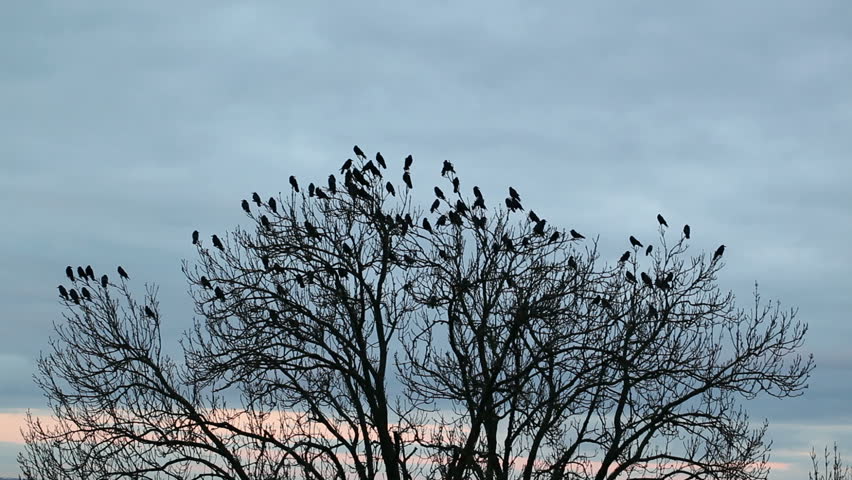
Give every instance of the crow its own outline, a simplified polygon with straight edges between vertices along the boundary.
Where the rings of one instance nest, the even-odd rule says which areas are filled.
[[[447,216],[445,215],[440,215],[436,222],[436,226],[442,226],[446,225],[447,220]]]
[[[376,167],[372,161],[369,161],[364,165],[363,170],[365,172],[367,172],[376,177],[382,177],[381,171]]]
[[[289,182],[294,191],[298,193],[299,192],[299,188],[298,183],[296,179],[296,177],[291,175],[289,178]]]
[[[67,266],[65,271],[66,273],[66,275],[72,282],[76,280],[75,279],[72,267],[71,266]]]
[[[650,243],[646,249],[645,254],[647,256],[648,256],[652,253],[653,249],[653,245],[650,245]]]
[[[460,215],[451,209],[448,213],[448,218],[449,216],[450,223],[458,226],[462,226],[463,223]]]
[[[442,199],[446,199],[444,194],[440,188],[436,186],[435,185],[434,190],[435,194],[437,198]]]
[[[261,225],[266,229],[269,230],[271,227],[270,222],[267,216],[263,214],[260,218]]]
[[[577,263],[573,256],[570,256],[567,262],[567,265],[571,268],[576,270],[578,267]]]
[[[619,262],[619,263],[623,263],[627,261],[629,259],[630,255],[630,251],[625,251],[623,255],[620,257]]]
[[[78,266],[76,271],[79,278],[83,280],[85,280],[87,279],[87,275],[84,269],[80,266]]]
[[[282,285],[276,283],[275,289],[276,287],[276,293],[281,296],[285,296],[286,295],[286,291]]]
[[[197,245],[199,240],[199,231],[195,230],[192,234],[192,243],[193,245]]]
[[[296,274],[295,277],[295,279],[300,287],[301,288],[305,288],[305,283],[301,274]]]
[[[672,272],[670,272],[666,275],[665,282],[669,283],[673,281],[674,273]]]
[[[505,201],[506,205],[509,210],[513,212],[517,210],[523,210],[522,206],[518,200],[512,197],[509,197],[505,199]]]
[[[249,203],[247,200],[243,199],[241,203],[242,210],[244,210],[247,214],[251,214],[251,211]]]
[[[666,221],[662,215],[658,213],[657,218],[657,219],[660,225],[667,227],[668,227],[668,225]]]
[[[427,231],[431,233],[433,232],[432,228],[427,218],[424,217],[422,223],[422,228]]]
[[[658,288],[662,290],[667,290],[671,288],[671,287],[668,282],[667,282],[662,278],[658,278],[654,281],[654,285]]]
[[[486,227],[486,223],[487,219],[484,217],[478,217],[474,215],[472,218],[475,227],[481,229],[485,229]]]
[[[690,234],[691,230],[689,225],[687,223],[683,228],[683,234],[686,239],[690,239]]]
[[[625,276],[628,282],[633,283],[637,283],[637,281],[634,275],[630,272],[625,272]]]
[[[530,210],[528,214],[530,220],[537,223],[541,220],[533,210]]]
[[[328,178],[328,189],[331,193],[332,195],[336,194],[337,191],[336,186],[336,179],[335,177],[332,173]]]
[[[404,170],[407,171],[409,170],[413,162],[413,158],[412,155],[407,155],[409,156],[405,157],[404,164]]]
[[[353,150],[356,156],[362,158],[362,159],[366,159],[366,157],[363,151],[356,145],[353,148]]]
[[[340,169],[340,173],[343,174],[345,170],[349,170],[352,165],[352,159],[347,159],[344,163]]]
[[[107,288],[109,280],[107,275],[105,273],[101,278],[101,284],[102,288]]]
[[[725,245],[720,245],[716,250],[713,257],[713,261],[715,261],[723,255],[725,250]]]
[[[387,182],[386,185],[386,190],[393,196],[395,196],[395,189],[392,183],[391,182]]]
[[[272,320],[274,322],[279,320],[279,315],[277,311],[275,310],[270,308],[269,310],[270,320]]]
[[[572,239],[576,240],[580,239],[584,239],[587,237],[584,237],[584,236],[573,229],[571,229],[569,233],[571,234],[572,238]]]
[[[482,195],[482,194],[478,186],[474,186],[473,188],[473,192],[476,198],[479,199],[483,198]]]
[[[314,183],[311,182],[308,187],[309,198],[310,197],[314,197],[315,195],[315,187]]]
[[[72,288],[69,293],[69,294],[71,298],[74,303],[79,305],[80,303],[80,298],[78,294],[75,289]]]
[[[596,305],[600,303],[601,301],[601,297],[602,296],[598,295],[591,301],[591,305]]]
[[[501,239],[503,243],[509,251],[514,251],[514,248],[512,240],[505,234],[501,237]]]
[[[145,315],[150,318],[155,319],[156,319],[156,316],[154,312],[149,306],[145,306],[144,309]]]
[[[463,215],[470,210],[468,208],[466,205],[463,201],[459,199],[456,204],[456,209],[458,213]]]
[[[460,183],[460,181],[458,177],[453,177],[452,183],[454,188],[454,193],[459,193]]]
[[[261,260],[265,270],[269,272],[270,260],[268,256],[269,255],[262,255],[261,258]]]
[[[121,278],[128,279],[129,279],[129,277],[126,271],[120,266],[117,267],[117,272]]]
[[[227,299],[226,298],[222,289],[218,286],[216,286],[214,290],[215,297],[219,300],[221,301],[225,301]]]
[[[67,300],[69,298],[68,293],[68,292],[64,286],[60,285],[58,287],[59,292],[61,297]]]
[[[518,193],[513,187],[509,187],[509,191],[510,197],[514,199],[519,202],[520,202],[520,197]]]
[[[440,204],[440,200],[436,199],[435,199],[430,208],[430,213],[433,213],[439,208]]]
[[[95,280],[95,275],[92,267],[90,266],[92,265],[87,265],[85,271],[90,280]]]
[[[206,276],[201,276],[199,280],[199,281],[203,288],[207,289],[211,289],[213,287],[212,286],[209,280]]]
[[[649,305],[648,316],[654,318],[656,318],[658,314],[658,312],[656,308],[652,305]]]
[[[252,196],[252,200],[255,202],[258,207],[262,205],[262,201],[261,201],[260,197],[257,192],[253,192]]]
[[[554,231],[551,235],[549,239],[549,242],[556,242],[559,238],[560,236],[560,232],[558,231]]]
[[[342,251],[347,255],[351,255],[352,253],[352,251],[351,246],[350,248],[348,244],[343,243],[341,246]]]
[[[454,167],[450,161],[444,159],[441,174],[443,176],[450,172],[455,173]]]
[[[533,233],[540,236],[543,236],[546,222],[546,220],[542,220],[538,221],[533,229]]]
[[[318,238],[320,237],[319,233],[315,227],[308,221],[304,221],[304,226],[306,230],[309,237]]]
[[[318,187],[315,190],[315,194],[319,199],[328,200],[329,198],[327,194]]]
[[[387,166],[385,161],[383,157],[380,152],[377,152],[375,157],[376,161],[382,168],[387,169]]]
[[[635,247],[643,247],[643,244],[633,236],[631,235],[629,238],[629,240],[632,246]]]
[[[268,205],[270,210],[274,213],[277,214],[277,204],[276,200],[272,197],[270,197],[268,201]]]
[[[406,214],[404,218],[405,221],[408,225],[413,227],[414,225],[413,219],[409,213],[406,213]]]
[[[643,272],[641,272],[640,277],[642,281],[645,285],[649,287],[653,285],[653,283],[650,277],[647,273]]]
[[[473,205],[473,208],[476,208],[487,209],[483,197],[479,196],[481,197],[477,197]]]
[[[213,245],[214,247],[219,249],[224,252],[224,247],[218,236],[214,234],[214,235],[211,236]]]
[[[611,304],[609,300],[605,298],[601,298],[601,304],[605,309],[609,309],[611,308]]]
[[[411,179],[410,175],[408,171],[405,171],[403,175],[403,180],[409,190],[413,188]]]

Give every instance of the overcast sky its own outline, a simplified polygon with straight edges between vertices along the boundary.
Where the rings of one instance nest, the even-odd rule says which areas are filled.
[[[852,282],[849,271],[852,264],[852,4],[848,0],[732,2],[635,1],[580,3],[560,1],[392,2],[194,2],[38,1],[4,2],[0,11],[0,234],[0,475],[18,475],[14,459],[21,443],[12,426],[24,408],[41,409],[45,402],[31,381],[35,360],[62,311],[55,292],[66,265],[92,264],[99,273],[122,263],[141,288],[144,281],[159,283],[164,330],[175,342],[192,317],[179,261],[194,258],[188,235],[194,229],[222,233],[245,221],[238,204],[253,191],[269,193],[285,190],[287,176],[320,180],[350,155],[353,143],[396,162],[411,152],[421,181],[437,178],[441,159],[451,159],[460,175],[499,199],[512,184],[535,210],[554,224],[599,236],[604,255],[620,256],[629,234],[653,237],[659,211],[673,224],[691,223],[696,247],[728,246],[721,282],[746,306],[755,280],[764,296],[799,308],[799,318],[810,324],[807,347],[818,363],[806,395],[796,400],[754,402],[750,409],[755,420],[769,418],[776,479],[803,478],[809,449],[836,441],[852,459]]]

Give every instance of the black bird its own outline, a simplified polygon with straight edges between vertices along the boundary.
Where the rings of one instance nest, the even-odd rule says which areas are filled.
[[[533,210],[530,210],[528,214],[530,220],[537,223],[541,220]]]
[[[214,290],[215,297],[221,301],[225,301],[227,299],[226,298],[222,289],[218,286],[216,286]]]
[[[410,175],[408,171],[404,172],[404,173],[402,178],[408,189],[412,189],[413,188],[411,179]]]
[[[92,267],[90,266],[92,265],[87,265],[85,271],[90,280],[95,280],[95,275]]]
[[[376,177],[382,177],[381,171],[376,167],[372,161],[368,161],[363,167],[363,171],[371,174],[372,175]]]
[[[392,183],[391,182],[387,182],[386,185],[386,190],[393,196],[395,196],[395,189]]]
[[[405,157],[404,164],[404,170],[407,171],[409,170],[413,162],[413,158],[412,155],[407,155],[409,156]]]
[[[75,281],[75,276],[74,278],[73,270],[71,266],[67,266],[65,271],[66,273],[66,275],[72,282]]]
[[[277,214],[277,204],[276,200],[272,197],[270,197],[268,201],[268,204],[269,208],[272,212]]]
[[[352,159],[347,159],[342,166],[340,170],[340,173],[343,174],[345,170],[349,170],[352,165]]]
[[[270,308],[269,311],[270,319],[274,322],[279,320],[279,315],[277,311],[273,309]]]
[[[314,183],[311,182],[308,187],[309,198],[310,197],[314,197],[315,195],[315,187]]]
[[[554,242],[558,240],[560,236],[560,232],[558,231],[554,231],[551,235],[549,239],[549,242]]]
[[[154,312],[149,306],[145,306],[144,310],[147,317],[154,319],[156,318],[156,316]]]
[[[440,206],[440,201],[437,199],[435,199],[432,204],[430,208],[430,213],[434,213]]]
[[[542,220],[538,221],[533,229],[533,233],[540,236],[543,236],[546,222],[546,220]]]
[[[611,304],[609,300],[605,298],[601,298],[601,304],[605,309],[609,309],[611,308]]]
[[[332,173],[328,178],[328,189],[331,193],[332,195],[336,194],[337,190],[336,187],[336,179],[335,177]]]
[[[436,226],[442,226],[446,225],[447,220],[447,216],[445,215],[440,215],[436,222]]]
[[[405,217],[404,218],[405,222],[410,226],[414,226],[413,219],[409,213],[406,213]]]
[[[669,283],[673,281],[674,274],[673,272],[669,272],[666,276],[665,282]]]
[[[251,212],[250,206],[248,201],[244,199],[243,199],[241,203],[241,206],[244,211],[248,214],[252,213]]]
[[[78,294],[75,289],[72,288],[69,292],[69,294],[72,300],[75,303],[79,305],[80,301],[80,298]]]
[[[473,192],[476,198],[479,199],[483,198],[480,190],[478,186],[474,186],[473,188]]]
[[[262,202],[258,193],[254,192],[252,195],[252,199],[256,204],[258,207],[262,205]]]
[[[201,276],[199,280],[201,285],[206,289],[210,289],[213,287],[212,286],[209,280],[206,276]]]
[[[450,172],[455,173],[454,167],[453,167],[452,163],[447,160],[444,160],[442,169],[441,174],[443,176]]]
[[[453,177],[452,183],[454,188],[454,193],[459,193],[460,183],[460,181],[458,177]]]
[[[260,218],[261,225],[266,229],[269,230],[271,227],[270,222],[267,216],[263,214]],[[214,244],[215,246],[215,241]]]
[[[197,245],[199,240],[199,233],[196,229],[192,234],[192,243],[193,245]]]
[[[261,260],[265,270],[267,271],[269,270],[270,262],[268,255],[262,255],[261,258]]]
[[[649,317],[656,318],[658,314],[658,312],[654,305],[649,305],[649,309],[648,313]]]
[[[285,296],[286,295],[286,291],[282,285],[278,284],[277,283],[275,287],[276,289],[276,293],[281,296]]]
[[[448,213],[448,215],[450,222],[451,223],[458,226],[462,226],[463,223],[460,215],[451,209]]]
[[[629,238],[629,240],[632,246],[635,247],[643,247],[643,244],[637,239],[633,236],[631,235]]]
[[[643,272],[641,272],[640,277],[642,281],[645,285],[649,287],[653,285],[653,283],[650,277],[647,273]]]
[[[668,225],[666,221],[662,215],[658,213],[657,218],[657,219],[660,225],[667,227],[668,227]]]
[[[687,223],[683,228],[683,232],[684,236],[686,239],[690,239],[690,232],[691,230],[689,225]]]
[[[366,159],[366,157],[363,151],[356,145],[353,148],[353,150],[356,156],[362,158],[362,159]]]
[[[466,205],[463,201],[459,199],[456,204],[456,209],[458,213],[463,215],[470,210],[468,208]]]
[[[713,261],[715,261],[724,254],[725,249],[725,245],[720,245],[716,250],[713,257]]]
[[[121,278],[128,279],[129,279],[129,277],[126,271],[120,266],[117,267],[117,272]]]
[[[427,218],[424,217],[422,223],[422,225],[423,229],[431,233],[433,231],[431,226]]]
[[[473,205],[473,208],[476,208],[487,209],[483,197],[479,196],[481,197],[477,197]]]
[[[569,267],[573,269],[577,269],[578,267],[576,261],[573,256],[570,256],[567,263]]]
[[[625,272],[625,276],[628,282],[633,283],[637,283],[637,281],[634,275],[630,272]]]
[[[519,202],[520,202],[520,197],[518,193],[513,187],[509,187],[509,191],[510,197],[514,199]]]
[[[344,242],[341,246],[342,251],[347,255],[351,255],[352,254],[352,250],[350,246],[349,248],[349,245],[345,243]]]
[[[440,199],[445,199],[445,196],[441,189],[439,187],[435,186],[434,189],[435,195]]]
[[[654,281],[654,285],[658,288],[662,290],[667,290],[671,288],[671,287],[668,282],[667,282],[662,278],[658,278]]]
[[[306,220],[304,223],[305,228],[309,237],[318,238],[320,237],[319,233],[315,227],[308,221]]]
[[[647,256],[648,256],[652,253],[653,249],[653,245],[650,245],[650,243],[646,249],[645,254]]]
[[[626,262],[629,259],[630,255],[630,251],[625,251],[623,255],[620,257],[619,262],[620,263]]]
[[[305,283],[301,274],[297,274],[296,273],[295,278],[300,288],[305,288]]]
[[[523,210],[522,206],[518,200],[512,197],[509,197],[505,199],[505,201],[506,205],[509,210],[513,212],[517,210]]]
[[[387,169],[387,166],[385,161],[383,157],[380,152],[376,152],[376,161],[382,168]]]
[[[473,223],[475,227],[481,229],[485,229],[486,227],[486,221],[487,221],[485,217],[479,217],[475,215],[472,218]]]
[[[105,273],[101,278],[101,284],[102,288],[107,288],[109,280],[107,275]]]
[[[600,303],[601,301],[601,297],[602,296],[598,295],[591,301],[591,305],[596,305]]]
[[[319,199],[328,200],[329,198],[327,194],[318,187],[315,190],[315,194]]]
[[[219,249],[224,252],[224,247],[218,236],[214,234],[214,235],[211,236],[213,245],[214,247]]]
[[[573,229],[571,229],[569,233],[571,234],[572,238],[572,239],[576,240],[580,239],[584,239],[587,237],[584,237],[584,236]]]
[[[68,293],[68,292],[64,286],[60,285],[58,287],[59,292],[61,297],[67,300],[69,298]]]
[[[78,266],[76,271],[79,278],[86,281],[87,275],[84,269],[80,266]]]
[[[501,239],[503,243],[509,251],[514,251],[514,248],[512,240],[505,234],[501,237]]]
[[[291,175],[289,178],[289,182],[291,186],[297,193],[299,192],[299,188],[298,183],[295,177]]]

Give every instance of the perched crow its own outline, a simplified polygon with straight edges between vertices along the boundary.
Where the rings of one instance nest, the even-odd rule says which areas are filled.
[[[716,260],[724,254],[725,249],[725,245],[720,245],[716,250],[714,253],[713,260],[714,261]]]
[[[356,145],[353,148],[353,150],[356,156],[362,158],[362,159],[366,159],[366,157],[363,151]]]
[[[567,262],[567,264],[570,268],[575,269],[579,268],[578,267],[577,263],[573,256],[570,256]]]
[[[447,220],[447,216],[445,215],[440,215],[436,222],[437,227],[438,226],[442,226],[446,225]]]
[[[242,210],[244,210],[247,214],[251,214],[251,211],[249,203],[247,200],[243,199],[241,203]]]
[[[109,280],[107,275],[105,273],[101,278],[101,284],[102,288],[107,288],[108,286]]]
[[[276,200],[272,197],[270,197],[268,201],[268,204],[269,208],[272,212],[277,214],[277,204]]]
[[[439,187],[435,186],[434,189],[435,195],[440,199],[444,199],[445,201],[445,196],[441,189]]]
[[[72,267],[71,266],[67,266],[65,271],[66,273],[66,275],[72,282],[76,280],[75,279]]]
[[[340,173],[343,174],[345,170],[349,170],[352,165],[352,159],[347,159],[342,166],[340,170]]]
[[[91,280],[95,280],[95,275],[92,267],[90,266],[92,265],[87,265],[86,269],[85,270],[86,274]]]
[[[673,281],[674,274],[673,272],[669,272],[666,276],[665,280],[668,284],[669,283]]]
[[[372,161],[368,161],[363,167],[363,171],[369,173],[374,176],[377,177],[381,178],[382,176],[381,171],[376,167]]]
[[[609,309],[611,308],[611,304],[609,300],[605,298],[601,298],[601,304],[605,309]]]
[[[79,305],[80,301],[80,298],[78,294],[75,289],[72,288],[69,292],[69,294],[72,300],[75,303]]]
[[[476,208],[487,209],[483,197],[479,196],[481,197],[477,197],[473,205],[473,208]]]
[[[299,188],[298,183],[295,177],[291,175],[289,178],[289,182],[294,191],[298,193],[299,192]]]
[[[252,196],[252,200],[255,202],[258,207],[262,205],[262,201],[261,201],[260,197],[257,192],[253,192]]]
[[[508,209],[513,212],[517,210],[523,210],[522,206],[518,200],[512,197],[509,197],[505,199],[505,203]]]
[[[295,277],[295,279],[300,287],[301,288],[305,288],[305,283],[301,274],[296,274]]]
[[[276,283],[275,289],[276,287],[276,293],[281,296],[285,296],[286,295],[286,291],[282,285]]]
[[[320,237],[319,233],[315,227],[308,221],[304,221],[304,226],[306,230],[309,237],[318,238]]]
[[[407,171],[409,170],[413,162],[413,158],[412,155],[407,155],[409,156],[405,157],[404,164],[404,170]]]
[[[440,206],[440,200],[436,199],[435,199],[432,204],[430,208],[430,213],[434,213]]]
[[[279,313],[275,310],[270,308],[269,310],[270,320],[272,320],[274,322],[279,320]]]
[[[443,176],[450,172],[455,173],[454,167],[450,161],[444,159],[441,174]]]
[[[315,194],[319,199],[328,200],[329,198],[327,194],[318,187],[315,190]]]
[[[117,267],[117,272],[121,278],[128,279],[129,279],[129,277],[126,271],[120,266]]]
[[[654,281],[654,285],[658,288],[662,290],[667,290],[671,288],[671,287],[668,282],[667,282],[662,278],[658,278]]]
[[[466,205],[463,201],[459,199],[456,204],[456,209],[458,213],[463,215],[470,210],[468,208]]]
[[[427,218],[424,217],[422,223],[422,228],[427,231],[431,233],[432,233],[432,228]]]
[[[460,215],[451,209],[448,213],[448,215],[450,222],[451,223],[458,226],[462,226],[463,223]]]
[[[156,316],[154,312],[149,306],[145,306],[144,309],[145,315],[150,318],[155,319],[156,319]]]
[[[657,218],[657,219],[660,225],[667,227],[668,227],[668,225],[666,221],[662,215],[658,213]]]
[[[226,298],[222,289],[218,286],[216,286],[214,290],[215,297],[221,301],[225,301],[227,299]]]
[[[212,286],[209,280],[206,276],[201,276],[199,280],[203,288],[207,289],[211,289],[213,287]]]
[[[352,250],[350,246],[348,244],[344,243],[341,246],[342,251],[347,255],[351,255],[352,254]]]
[[[391,182],[387,182],[386,185],[386,189],[392,196],[396,196],[395,191],[393,184]]]
[[[641,272],[640,277],[642,281],[645,285],[649,287],[653,285],[652,281],[650,277],[647,273],[643,272]]]
[[[192,243],[193,245],[197,245],[199,240],[199,233],[196,229],[192,234]]]
[[[380,152],[377,152],[375,157],[376,161],[382,168],[387,169],[387,166],[385,161],[383,157]]]
[[[503,243],[509,251],[514,251],[514,248],[512,240],[505,234],[504,234],[501,239]]]
[[[328,178],[328,189],[331,193],[332,195],[336,194],[337,190],[336,187],[336,179],[335,177],[332,173]]]
[[[643,247],[643,244],[633,236],[631,235],[629,238],[629,240],[632,246],[635,247]]]
[[[460,181],[458,177],[453,177],[452,183],[454,188],[454,193],[459,193],[460,183]]]
[[[518,193],[513,187],[509,187],[509,191],[510,197],[514,199],[519,202],[520,202],[520,197]]]
[[[268,255],[262,255],[261,258],[261,260],[265,270],[269,271],[270,261]]]
[[[649,309],[648,314],[649,317],[656,318],[658,314],[658,312],[654,305],[649,305]]]
[[[530,221],[538,223],[541,220],[533,210],[530,210],[528,214]]]
[[[485,229],[487,220],[483,215],[483,217],[479,217],[474,215],[472,218],[475,227],[481,229]]]
[[[269,230],[271,227],[270,222],[267,216],[263,214],[260,218],[261,225],[266,229]]]
[[[585,239],[585,237],[584,236],[573,229],[571,229],[569,233],[571,234],[572,238],[572,239],[576,240],[581,239]]]
[[[630,272],[625,272],[625,276],[628,282],[633,283],[637,283],[637,281],[634,275]]]
[[[224,252],[224,247],[218,236],[214,234],[214,235],[211,236],[213,245],[214,247],[219,249]]]
[[[558,231],[554,231],[551,235],[549,239],[549,242],[555,242],[559,239],[560,235],[560,232]]]
[[[653,249],[653,245],[649,244],[646,249],[645,254],[647,256],[648,256],[652,253]]]
[[[600,303],[601,301],[601,297],[602,296],[598,295],[591,301],[591,305],[596,305]]]
[[[309,183],[308,189],[309,197],[314,197],[315,195],[315,186],[313,182]]]
[[[76,270],[77,274],[80,279],[85,280],[87,279],[87,275],[84,269],[80,266],[78,266]]]
[[[408,189],[412,189],[413,188],[411,179],[410,175],[408,171],[404,172],[404,173],[402,178]]]
[[[410,226],[414,226],[413,219],[409,213],[406,213],[405,217],[404,218],[405,222]]]
[[[689,225],[687,223],[683,228],[683,234],[686,239],[690,239],[690,232],[691,230]]]
[[[542,220],[538,221],[533,229],[533,233],[540,236],[543,236],[546,222],[546,220]]]
[[[61,297],[67,300],[69,298],[68,293],[68,292],[64,286],[60,285],[58,287],[59,292]]]
[[[476,198],[478,199],[483,198],[482,195],[482,194],[478,186],[474,186],[473,188],[473,192]]]
[[[623,255],[620,257],[619,262],[620,263],[626,262],[629,259],[630,255],[630,251],[625,251]]]

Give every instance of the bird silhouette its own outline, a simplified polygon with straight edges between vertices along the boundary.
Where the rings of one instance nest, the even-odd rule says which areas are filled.
[[[683,228],[683,234],[685,239],[690,239],[690,235],[691,231],[690,227],[687,223]]]
[[[625,251],[622,255],[619,260],[619,264],[620,263],[626,262],[629,259],[630,255],[630,251]]]
[[[286,291],[284,287],[280,284],[275,283],[277,284],[275,285],[276,291],[276,293],[280,296],[284,296],[286,295]]]
[[[560,235],[560,232],[558,231],[554,231],[551,235],[549,239],[549,242],[555,242],[559,239]]]
[[[413,161],[413,159],[412,155],[407,155],[409,156],[405,157],[404,164],[404,170],[408,171],[412,165]]]
[[[385,161],[383,157],[380,152],[377,152],[375,157],[376,161],[382,168],[387,169],[387,166]]]
[[[720,245],[716,250],[713,257],[713,261],[715,261],[723,255],[725,250],[725,245]]]
[[[69,294],[71,298],[74,303],[79,305],[80,301],[80,298],[78,294],[75,289],[72,288],[69,292]]]
[[[408,189],[413,189],[412,182],[410,175],[408,171],[405,171],[402,178]]]
[[[430,208],[430,213],[434,213],[440,206],[440,200],[436,199],[435,199],[432,204]]]
[[[447,220],[447,216],[445,215],[440,215],[436,222],[436,226],[442,226],[446,225]]]
[[[85,270],[86,275],[92,280],[95,280],[95,275],[92,267],[90,266],[92,265],[87,265],[87,266]]]
[[[271,227],[270,221],[266,215],[261,215],[260,220],[261,225],[266,229],[269,230]],[[214,244],[215,246],[215,241]]]
[[[251,213],[251,211],[249,203],[247,200],[243,199],[241,203],[242,210],[249,214]]]
[[[463,201],[459,199],[456,203],[456,210],[459,214],[463,215],[470,210],[468,208],[466,205]]]
[[[435,186],[434,188],[434,192],[437,198],[446,200],[445,199],[445,196],[441,189],[439,187]]]
[[[452,182],[454,189],[454,193],[459,193],[460,185],[460,181],[458,177],[453,177]]]
[[[482,194],[478,186],[474,186],[473,188],[473,192],[476,198],[478,199],[483,198],[482,195]]]
[[[206,289],[210,289],[213,287],[212,286],[209,280],[206,276],[201,276],[199,280],[200,284]]]
[[[573,229],[571,229],[570,232],[569,232],[572,237],[572,239],[576,240],[580,239],[584,239],[587,237],[585,237],[581,234]]]
[[[193,245],[197,245],[199,240],[199,231],[195,230],[194,230],[192,234],[192,243]]]
[[[362,159],[366,159],[366,157],[363,151],[356,145],[353,148],[353,150],[356,156],[362,158]]]
[[[68,292],[64,286],[60,285],[58,287],[59,293],[61,297],[67,300],[69,298],[68,293]]]
[[[591,305],[597,305],[601,302],[601,298],[602,299],[600,295],[596,295],[591,302]]]
[[[73,282],[75,281],[75,279],[72,267],[71,266],[67,266],[65,272],[67,277]]]
[[[658,312],[654,305],[649,305],[648,314],[649,317],[655,318],[658,316]]]
[[[308,221],[306,219],[304,222],[304,226],[306,230],[309,237],[318,238],[320,237],[320,235],[316,228]]]
[[[477,197],[474,203],[473,204],[473,208],[476,208],[487,209],[483,197]]]
[[[261,261],[266,271],[269,271],[270,267],[270,260],[268,255],[262,255],[261,257]]]
[[[443,176],[450,172],[455,173],[454,167],[450,161],[444,159],[441,174]]]
[[[216,298],[223,302],[227,299],[226,298],[222,289],[218,286],[217,285],[214,289],[214,293]]]
[[[668,225],[666,221],[662,215],[661,214],[657,214],[657,219],[660,225],[667,227],[668,227]]]
[[[316,187],[313,182],[309,183],[308,189],[309,197],[314,197],[315,195],[315,189]]]
[[[101,284],[102,288],[107,288],[109,280],[107,275],[105,273],[101,278]]]
[[[473,223],[476,228],[481,229],[485,229],[487,220],[485,217],[479,217],[475,215],[472,218]]]
[[[145,306],[144,309],[145,315],[150,318],[155,319],[156,319],[156,316],[154,312],[149,306]]]
[[[507,249],[507,250],[512,251],[514,252],[514,248],[512,240],[505,233],[501,238],[502,242]]]
[[[577,263],[573,256],[570,256],[567,262],[568,266],[573,269],[577,269],[578,267]]]
[[[353,162],[352,159],[347,159],[341,167],[340,169],[340,173],[343,174],[345,170],[347,170],[351,168]]]
[[[637,281],[634,275],[630,272],[625,272],[625,276],[628,282],[633,283],[637,283]]]
[[[433,231],[431,226],[427,218],[423,218],[422,223],[422,225],[423,229],[431,233]]]
[[[387,182],[386,185],[386,190],[393,196],[395,196],[396,195],[394,186],[393,185],[391,182]]]
[[[117,272],[121,278],[125,279],[129,279],[129,276],[125,270],[120,266],[117,267]]]
[[[211,236],[213,245],[214,247],[219,249],[224,252],[224,247],[218,236],[214,234],[214,235]]]
[[[79,279],[80,278],[81,280],[85,280],[87,279],[87,275],[84,269],[80,266],[78,266],[76,270]]]
[[[328,178],[328,189],[331,193],[332,195],[336,194],[337,191],[336,186],[336,179],[335,177],[332,173]],[[319,196],[318,193],[317,196]]]
[[[635,247],[643,247],[643,244],[637,239],[633,236],[631,235],[629,238],[629,240],[632,246]]]
[[[315,195],[320,199],[327,200],[330,198],[321,188],[317,187],[315,190]]]
[[[516,201],[520,202],[521,199],[518,193],[513,187],[509,187],[509,191],[510,197],[516,200]]]
[[[506,205],[509,210],[513,212],[517,210],[524,210],[519,200],[513,197],[509,197],[505,199],[505,201]]]
[[[299,191],[299,186],[296,177],[291,175],[289,178],[289,182],[294,191],[298,193]]]
[[[258,193],[257,192],[253,192],[252,197],[252,199],[256,204],[259,208],[262,204],[262,202],[260,197]]]
[[[450,223],[455,225],[460,226],[463,224],[461,217],[459,214],[452,210],[451,209],[448,213],[448,218],[449,216]]]
[[[652,286],[652,281],[650,277],[647,273],[643,272],[641,272],[640,277],[643,283],[647,286]]]
[[[305,288],[305,283],[303,278],[300,273],[295,275],[295,280],[296,280],[300,288]]]
[[[368,161],[363,167],[363,171],[369,173],[374,176],[377,177],[381,178],[382,176],[381,172],[375,165],[372,161]]]
[[[277,214],[277,204],[276,200],[272,197],[270,197],[268,201],[268,205],[270,210],[274,213]]]
[[[536,235],[543,236],[545,228],[546,220],[542,220],[538,221],[533,229],[533,233]]]
[[[653,249],[653,245],[649,244],[646,249],[645,254],[647,256],[648,256],[652,253]]]
[[[540,221],[540,219],[537,215],[533,210],[530,210],[528,214],[529,219],[534,222],[536,222],[536,223]]]

